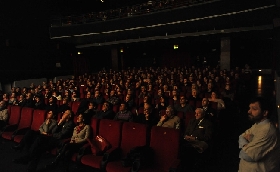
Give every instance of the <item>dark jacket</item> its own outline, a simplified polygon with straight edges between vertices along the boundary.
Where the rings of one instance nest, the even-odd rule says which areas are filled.
[[[196,120],[195,118],[189,121],[185,134],[186,135],[190,136],[197,137],[197,140],[201,141],[205,141],[206,142],[210,141],[212,137],[212,122],[205,118],[200,122],[200,120]]]

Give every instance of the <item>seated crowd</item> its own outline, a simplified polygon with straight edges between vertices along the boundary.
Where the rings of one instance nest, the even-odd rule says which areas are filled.
[[[190,147],[201,153],[207,148],[212,138],[212,134],[224,110],[234,104],[236,93],[242,78],[245,74],[243,70],[236,69],[231,71],[221,70],[214,68],[207,67],[201,68],[194,68],[179,67],[177,68],[162,68],[128,69],[117,72],[112,70],[107,71],[103,70],[95,74],[86,74],[66,80],[58,80],[55,84],[52,81],[36,86],[32,83],[29,88],[12,88],[10,93],[3,94],[0,104],[0,128],[4,127],[9,117],[7,106],[14,106],[27,107],[44,110],[48,113],[46,120],[41,126],[39,132],[27,132],[21,142],[12,149],[22,149],[28,147],[31,151],[26,155],[15,160],[16,163],[26,163],[30,161],[29,171],[35,171],[37,165],[41,155],[44,151],[54,147],[60,147],[59,153],[54,162],[47,168],[56,164],[65,155],[69,161],[69,153],[80,148],[90,136],[89,126],[89,122],[92,118],[103,119],[108,119],[126,122],[132,122],[145,124],[150,127],[157,126],[179,129],[182,136],[182,144],[187,149]],[[61,144],[60,139],[71,138],[68,144]],[[77,119],[77,125],[75,128],[72,119],[74,115]],[[72,105],[74,102],[78,102],[78,106],[74,109]],[[60,116],[62,118],[57,121],[53,120]]]

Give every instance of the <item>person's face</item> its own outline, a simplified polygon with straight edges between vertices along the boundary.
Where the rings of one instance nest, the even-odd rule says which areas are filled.
[[[226,90],[230,90],[230,86],[227,84],[225,87]]]
[[[95,97],[98,97],[99,95],[99,91],[96,91],[95,93]]]
[[[115,95],[115,91],[111,91],[110,94],[110,96],[114,96]]]
[[[47,119],[52,119],[53,117],[53,112],[51,111],[49,111],[47,115]]]
[[[212,88],[212,84],[210,83],[208,83],[207,88],[210,89]]]
[[[87,100],[88,99],[91,98],[91,95],[89,91],[86,95]]]
[[[84,119],[82,115],[80,114],[77,118],[77,123],[80,123],[84,121]]]
[[[172,91],[172,95],[175,96],[177,95],[177,92],[176,91]]]
[[[162,91],[160,90],[158,90],[158,95],[161,95],[162,93]]]
[[[62,103],[65,104],[67,104],[67,100],[63,99]]]
[[[203,98],[202,101],[202,106],[208,106],[208,102],[209,103],[207,98]]]
[[[185,104],[186,102],[186,101],[185,97],[180,97],[180,104]]]
[[[125,104],[121,104],[119,108],[120,111],[124,111],[126,108]]]
[[[198,121],[199,120],[203,118],[203,114],[201,109],[196,109],[195,112],[195,117]]]
[[[2,109],[4,106],[4,101],[0,101],[0,108]]]
[[[215,99],[216,97],[216,93],[214,92],[211,93],[211,98]]]
[[[89,103],[89,104],[88,108],[91,109],[95,108],[94,107],[93,103]]]
[[[166,115],[168,118],[171,117],[171,110],[172,109],[168,108],[166,110]]]
[[[164,103],[164,98],[162,96],[160,99],[161,104],[162,103]]]
[[[103,112],[104,111],[107,111],[109,107],[109,104],[108,103],[104,103],[102,107]]]
[[[49,93],[49,89],[45,89],[45,92],[46,94]]]
[[[49,99],[49,103],[52,103],[53,102],[53,98],[51,96]]]
[[[249,105],[248,116],[249,120],[256,123],[261,121],[267,114],[266,110],[265,112],[262,112],[262,111],[259,105],[259,102],[254,102],[256,103],[252,103]]]
[[[126,95],[126,96],[125,100],[128,101],[129,101],[131,96],[130,95]]]
[[[197,94],[197,92],[194,88],[192,91],[192,96],[196,96]]]

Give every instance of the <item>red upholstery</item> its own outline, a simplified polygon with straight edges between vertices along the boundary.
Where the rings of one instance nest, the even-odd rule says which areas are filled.
[[[11,106],[10,112],[9,115],[10,115],[9,118],[8,125],[17,125],[19,123],[21,111],[21,107],[19,106]]]
[[[31,130],[38,131],[43,122],[44,122],[45,118],[46,111],[44,110],[34,110],[33,114],[33,118],[31,126]],[[23,137],[24,136],[24,132],[23,134],[17,135],[14,137],[14,141],[19,143]]]
[[[103,137],[110,143],[112,147],[109,151],[112,149],[118,148],[120,145],[121,136],[121,132],[122,122],[118,121],[115,121],[106,119],[102,119],[101,121],[100,119],[99,130],[99,135]],[[100,169],[100,166],[103,156],[97,156],[90,154],[86,155],[84,155],[81,159],[81,163],[85,165],[90,166],[97,169]]]
[[[119,111],[119,105],[114,105],[113,107],[113,111],[116,113],[120,112]]]
[[[187,128],[188,124],[191,119],[195,117],[194,114],[195,116],[194,112],[187,112],[185,115],[185,128]]]
[[[99,121],[100,123],[99,119],[93,118],[91,119],[91,123],[92,135],[93,137],[97,135],[98,133]]]
[[[19,123],[16,129],[16,130],[8,131],[4,131],[2,134],[2,137],[9,140],[13,140],[13,135],[15,131],[18,130],[25,129],[23,128],[28,128],[30,127],[32,122],[33,110],[34,110],[33,108],[23,107],[21,111],[21,115]]]
[[[202,101],[196,101],[196,108],[201,107],[202,107]]]
[[[76,114],[79,107],[80,103],[79,101],[76,101],[72,102],[72,104],[71,108],[74,113],[75,114]]]
[[[131,149],[137,146],[142,146],[146,145],[147,142],[146,138],[147,132],[147,126],[143,124],[136,123],[130,122],[126,122],[123,124],[122,131],[122,140],[121,142],[122,158],[126,157],[126,156]],[[130,170],[129,166],[128,169],[126,166],[126,168],[121,165],[121,161],[119,160],[120,161],[110,162],[108,163],[106,167],[106,171],[109,172],[123,172],[128,171]]]
[[[172,129],[173,128],[161,127],[153,126],[152,130],[151,131],[151,137],[150,146],[154,151],[155,154],[154,159],[154,164],[152,168],[140,170],[141,172],[144,171],[149,171],[153,172],[157,171],[164,172],[168,172],[170,167],[175,163],[173,162],[178,162],[179,143],[180,135],[180,130]]]

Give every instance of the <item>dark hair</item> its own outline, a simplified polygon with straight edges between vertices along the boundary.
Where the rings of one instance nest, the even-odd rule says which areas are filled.
[[[270,111],[270,107],[267,100],[266,100],[262,97],[254,97],[256,98],[252,98],[250,102],[250,104],[258,102],[261,109],[261,112],[268,111]]]

